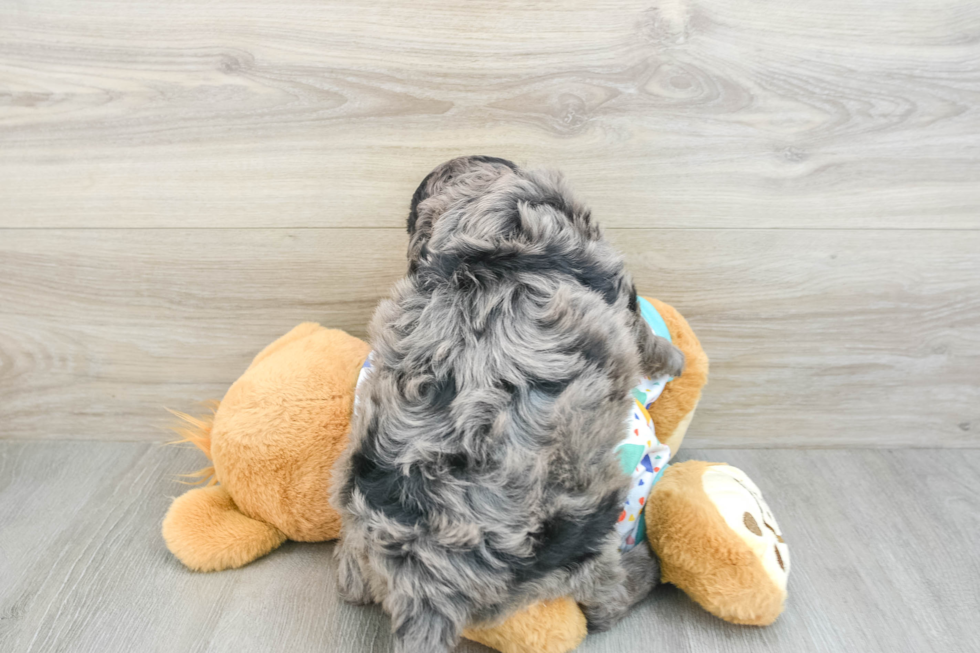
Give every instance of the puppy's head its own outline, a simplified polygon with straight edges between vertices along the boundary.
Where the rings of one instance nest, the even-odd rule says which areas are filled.
[[[408,252],[410,273],[415,269],[419,258],[425,251],[425,245],[432,233],[433,226],[443,212],[454,202],[460,199],[481,194],[499,177],[515,173],[520,169],[512,162],[501,158],[477,155],[456,158],[439,165],[424,178],[412,196],[407,225],[410,240]]]
[[[477,155],[455,158],[436,167],[422,181],[414,193],[411,201],[407,227],[409,235],[413,236],[420,225],[420,206],[431,198],[449,194],[454,190],[464,193],[468,190],[476,190],[487,185],[501,175],[518,171],[518,166],[509,160],[488,156]],[[423,205],[421,213],[432,213],[437,207],[433,206],[427,211]]]

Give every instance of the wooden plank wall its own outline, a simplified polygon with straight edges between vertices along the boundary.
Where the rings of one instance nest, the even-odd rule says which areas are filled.
[[[980,427],[980,6],[973,0],[830,0],[820,3],[625,0],[418,2],[265,0],[200,2],[4,0],[0,2],[0,438],[156,440],[167,420],[162,406],[192,410],[195,401],[220,396],[259,348],[301,320],[315,320],[360,334],[378,300],[404,269],[404,221],[409,195],[430,167],[454,155],[483,153],[562,168],[626,255],[643,291],[673,303],[690,319],[712,359],[712,377],[690,434],[691,447],[978,446]]]

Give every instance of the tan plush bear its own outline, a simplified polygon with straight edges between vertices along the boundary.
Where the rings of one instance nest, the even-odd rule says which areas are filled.
[[[231,387],[208,419],[184,416],[183,439],[199,446],[213,465],[198,472],[208,483],[175,499],[163,521],[163,536],[171,552],[192,570],[211,571],[240,567],[272,551],[287,539],[311,542],[329,541],[339,536],[340,518],[328,502],[332,466],[347,445],[356,381],[370,348],[366,343],[341,331],[305,322],[265,348]],[[660,557],[664,580],[677,584],[714,615],[739,623],[764,624],[772,622],[782,609],[789,558],[777,526],[754,485],[738,469],[690,461],[667,467],[647,500],[645,514],[649,544]],[[574,649],[587,635],[584,615],[569,597],[533,605],[490,627],[466,629],[464,636],[506,653],[561,653]],[[656,400],[645,408],[659,441],[673,455],[680,446],[707,378],[708,360],[690,326],[671,306],[649,299],[675,343],[688,356],[684,375],[668,382]]]

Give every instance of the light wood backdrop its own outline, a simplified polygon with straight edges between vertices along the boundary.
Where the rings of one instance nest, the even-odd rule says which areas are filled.
[[[153,2],[0,0],[0,438],[161,439],[165,405],[182,410],[222,393],[258,349],[301,320],[315,320],[360,334],[378,300],[404,269],[406,204],[416,184],[433,165],[454,155],[483,153],[562,168],[625,253],[643,291],[673,303],[689,318],[712,359],[712,377],[690,434],[691,446],[980,446],[980,5],[974,0],[828,0],[821,3],[594,0],[570,2],[417,0],[411,3],[287,0]]]

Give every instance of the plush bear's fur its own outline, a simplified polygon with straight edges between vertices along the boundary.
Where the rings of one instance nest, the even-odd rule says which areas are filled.
[[[306,534],[293,534],[310,542],[310,534],[320,532],[324,541],[334,539],[340,531],[324,492],[294,493],[282,485],[284,479],[304,480],[292,470],[330,469],[340,449],[347,446],[356,372],[370,349],[367,344],[343,333],[310,323],[300,325],[268,346],[230,389],[227,403],[214,402],[214,415],[187,419],[179,432],[183,441],[197,445],[208,458],[212,458],[212,439],[239,443],[233,446],[217,446],[213,466],[202,471],[206,477],[220,470],[236,468],[253,481],[246,484],[226,483],[220,473],[212,477],[219,487],[193,489],[174,500],[164,520],[163,531],[167,546],[182,563],[199,572],[240,567],[269,552],[281,542],[293,514],[316,515],[303,521],[324,520]],[[566,597],[513,614],[506,621],[489,628],[468,628],[463,635],[506,653],[568,653],[586,637],[586,620],[574,600]],[[677,424],[688,423],[706,377],[707,360],[687,322],[670,306],[651,299],[670,329],[674,342],[685,352],[688,363],[684,376],[673,380],[655,405],[661,412],[651,411],[659,438],[679,441]],[[287,509],[244,513],[238,505],[261,505],[251,494],[265,494],[264,483],[271,482],[293,501]],[[311,449],[303,439],[305,418],[288,418],[307,411],[321,415],[325,437],[333,440]],[[310,366],[337,376],[331,380],[306,371]],[[277,465],[274,471],[266,466],[267,451],[274,451]],[[239,406],[249,409],[250,419],[245,421],[235,418]],[[347,384],[326,396],[319,388]],[[671,422],[660,422],[661,415],[671,416]],[[291,389],[286,397],[278,394],[285,388]]]

